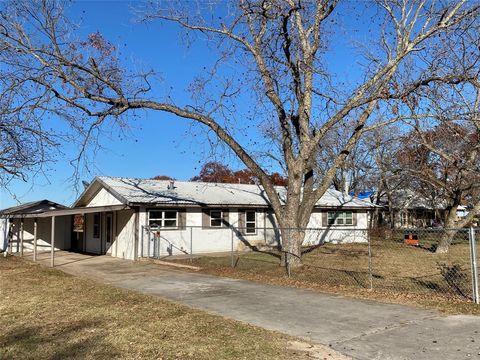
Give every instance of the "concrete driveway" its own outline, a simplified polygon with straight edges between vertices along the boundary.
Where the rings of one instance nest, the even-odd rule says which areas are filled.
[[[261,284],[247,281],[212,276],[175,270],[150,263],[126,261],[106,256],[90,256],[64,252],[56,254],[57,268],[71,274],[90,278],[119,287],[155,295],[213,313],[330,346],[342,353],[360,359],[480,359],[480,316],[444,316],[436,312],[412,308],[407,306],[387,304],[320,293],[313,291]],[[39,260],[48,264],[48,254],[40,254]]]

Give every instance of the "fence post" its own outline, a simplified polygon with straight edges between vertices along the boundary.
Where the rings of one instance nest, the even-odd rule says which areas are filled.
[[[51,219],[51,259],[51,266],[53,269],[54,265],[54,257],[55,249],[54,251],[55,245],[55,216],[52,216]]]
[[[286,262],[287,274],[288,278],[292,277],[291,276],[290,261],[290,253],[287,247],[286,257],[285,255]],[[288,228],[288,244],[291,244],[291,228]]]
[[[367,230],[368,250],[368,262],[369,282],[369,287],[371,291],[373,288],[373,281],[372,264],[372,260],[371,241],[371,237],[370,230]]]
[[[472,298],[475,305],[480,303],[478,286],[479,288],[478,279],[478,275],[476,253],[476,243],[475,230],[471,227],[469,232],[470,254],[471,263],[472,277]]]
[[[24,253],[24,220],[22,217],[21,221],[20,230],[20,256],[23,257]]]
[[[233,268],[235,267],[234,260],[234,229],[232,225],[231,228],[231,267]]]
[[[190,262],[194,261],[193,260],[193,227],[190,227]]]
[[[37,231],[38,227],[37,222],[37,218],[35,218],[34,221],[34,231],[33,248],[33,261],[36,261],[37,259]]]

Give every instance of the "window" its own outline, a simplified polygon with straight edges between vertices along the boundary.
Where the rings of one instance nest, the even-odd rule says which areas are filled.
[[[327,215],[327,221],[328,225],[353,225],[353,214],[351,211],[347,211],[341,212],[342,211],[331,212],[329,211]]]
[[[220,210],[211,210],[210,213],[210,227],[222,227],[223,219],[223,212]]]
[[[94,213],[93,218],[93,238],[100,238],[100,213]]]
[[[252,210],[249,210],[245,212],[245,220],[246,234],[255,234],[256,232],[256,212]]]
[[[178,225],[178,212],[174,210],[149,210],[149,226],[153,228],[176,228]]]

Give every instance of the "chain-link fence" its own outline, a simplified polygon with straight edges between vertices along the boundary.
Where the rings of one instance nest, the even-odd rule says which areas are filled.
[[[217,229],[187,226],[180,229],[151,229],[144,226],[140,254],[144,257],[191,263],[210,270],[232,269],[237,272],[244,272],[255,276],[282,277],[288,274],[295,280],[324,287],[333,287],[347,289],[371,289],[406,294],[432,295],[462,301],[479,302],[478,291],[478,276],[480,265],[477,260],[479,251],[474,240],[480,236],[480,229],[414,229],[380,230],[353,229],[345,227],[297,229],[221,227]],[[294,255],[283,250],[280,244],[283,236],[286,240],[299,232],[304,236],[301,259],[303,264],[301,268],[290,268],[289,263]]]
[[[477,286],[475,278],[474,258],[471,246],[475,244],[475,230],[463,229],[408,229],[385,232],[381,234],[372,234],[371,241],[371,288],[407,293],[432,294],[463,300],[476,299],[473,289]]]

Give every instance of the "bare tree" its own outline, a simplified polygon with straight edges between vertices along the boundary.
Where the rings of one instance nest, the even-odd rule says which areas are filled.
[[[29,97],[22,89],[22,84],[16,79],[0,71],[0,185],[5,186],[14,178],[20,178],[25,180],[29,173],[41,171],[47,162],[52,160],[52,150],[58,147],[61,140],[59,134],[49,133],[38,113],[32,109],[39,107],[38,99]]]
[[[406,148],[401,159],[405,170],[418,186],[438,198],[445,208],[444,226],[448,229],[461,228],[471,224],[473,220],[480,212],[479,182],[480,176],[480,59],[479,51],[480,43],[478,28],[472,27],[462,31],[458,37],[453,33],[443,34],[444,45],[441,52],[451,52],[449,57],[431,58],[429,65],[440,68],[443,73],[452,72],[468,74],[469,81],[432,84],[428,87],[416,91],[416,98],[406,102],[413,116],[407,122],[414,130],[405,137]],[[436,248],[438,253],[447,252],[456,231],[449,229]],[[464,218],[457,218],[457,207],[462,204],[468,204],[471,208],[469,214]],[[430,116],[416,116],[429,112]],[[454,38],[457,46],[451,47]]]
[[[395,224],[396,208],[395,204],[396,196],[399,190],[406,188],[409,180],[398,163],[397,154],[403,147],[403,132],[397,125],[390,125],[375,130],[367,135],[364,139],[365,147],[370,155],[368,166],[368,171],[364,170],[366,177],[363,182],[369,188],[375,190],[371,198],[372,203],[379,206],[374,211],[371,221],[371,226],[378,226],[388,222],[392,228]],[[388,218],[380,218],[385,207],[388,214]]]
[[[377,143],[372,147],[372,143],[368,141],[368,135],[356,143],[356,144],[349,153],[344,162],[339,166],[335,175],[332,180],[333,186],[336,190],[347,194],[352,193],[357,195],[362,191],[371,190],[375,188],[377,184],[372,184],[372,178],[377,170],[374,156]],[[335,160],[337,154],[342,151],[353,130],[349,127],[342,127],[336,131],[332,131],[323,142],[317,154],[317,158],[315,164],[317,173],[322,174],[327,173]],[[317,181],[322,182],[322,178],[318,176]]]
[[[291,266],[301,265],[301,243],[314,206],[329,187],[339,168],[366,132],[407,116],[397,104],[410,98],[417,91],[434,83],[460,83],[469,79],[469,73],[445,72],[430,61],[434,58],[448,58],[450,53],[444,50],[446,40],[453,48],[462,31],[478,25],[479,4],[462,0],[451,2],[414,0],[410,1],[380,1],[367,4],[377,12],[371,22],[371,41],[367,44],[360,44],[357,59],[362,62],[360,80],[347,85],[335,77],[328,65],[327,56],[341,35],[342,14],[359,13],[365,9],[348,8],[348,2],[339,7],[336,0],[304,1],[253,1],[241,0],[237,3],[209,3],[205,8],[193,9],[190,2],[168,7],[147,5],[142,14],[146,20],[168,22],[178,25],[188,32],[208,39],[218,59],[212,69],[192,82],[193,97],[191,104],[182,104],[167,96],[161,101],[150,95],[149,73],[132,74],[120,67],[116,49],[99,34],[92,34],[87,40],[76,40],[70,23],[57,2],[45,0],[41,2],[12,2],[3,4],[0,23],[0,46],[7,51],[0,53],[0,59],[15,76],[32,85],[36,94],[46,94],[50,110],[61,108],[68,115],[84,113],[82,128],[91,129],[99,126],[110,118],[120,122],[126,112],[142,109],[166,112],[191,120],[208,128],[258,177],[268,197],[281,229],[290,229],[290,237],[282,237],[282,249],[291,255]],[[246,121],[257,127],[262,121],[270,123],[279,133],[281,148],[280,160],[284,165],[288,181],[286,198],[280,196],[255,151],[243,143],[236,130]],[[342,124],[349,124],[350,130],[342,147],[333,157],[330,167],[320,174],[314,170],[315,155],[331,131]],[[237,113],[241,93],[253,95],[264,110],[254,111],[254,117],[239,119]],[[218,70],[226,63],[242,70],[234,74]],[[406,78],[402,75],[407,72],[414,76]],[[450,34],[443,40],[442,34]]]
[[[431,129],[422,128],[418,122],[415,123],[415,129],[406,140],[406,145],[399,155],[402,172],[414,180],[411,184],[429,193],[433,193],[437,198],[437,203],[441,203],[445,209],[444,228],[449,229],[437,247],[437,253],[447,253],[451,241],[456,232],[452,229],[461,228],[471,224],[474,219],[480,212],[480,121],[479,113],[480,87],[469,87],[476,94],[471,101],[463,101],[452,94],[456,87],[447,92],[449,105],[444,101],[444,96],[438,97],[438,92],[431,106],[437,106],[439,116]],[[467,217],[457,218],[457,208],[464,203],[472,206]],[[447,89],[442,88],[442,94]]]

